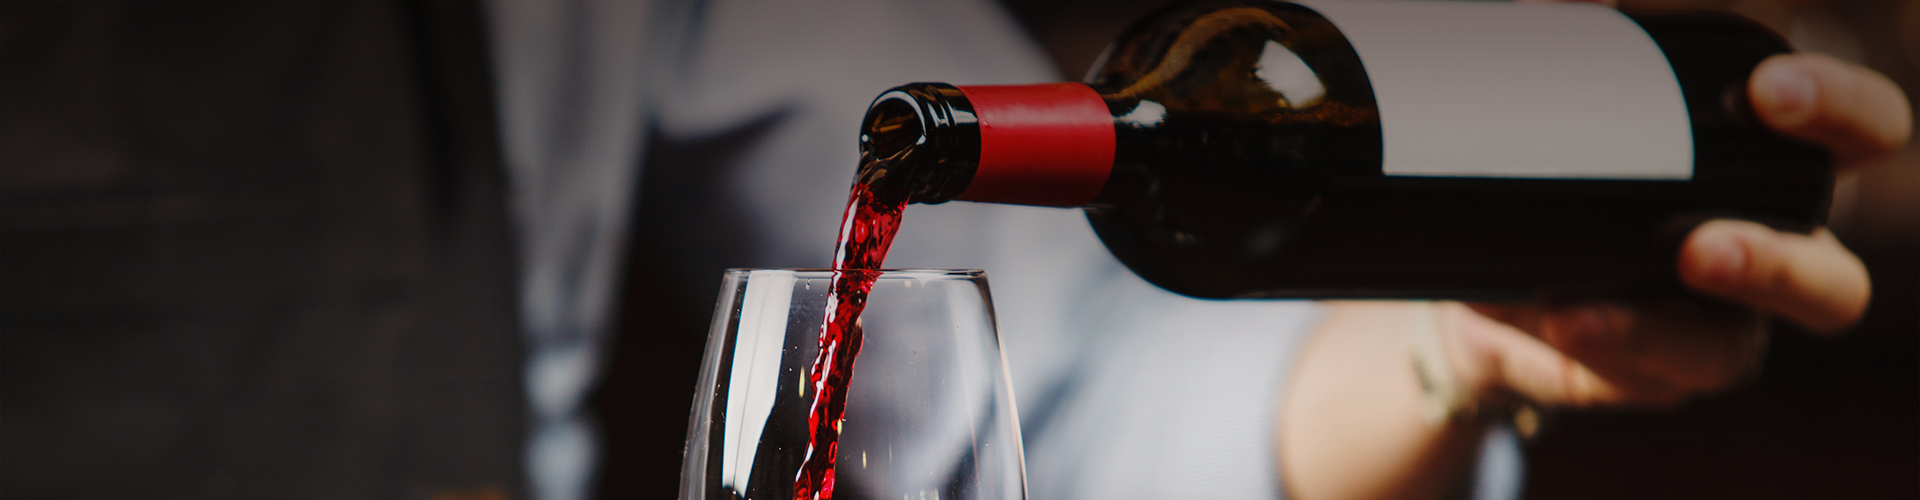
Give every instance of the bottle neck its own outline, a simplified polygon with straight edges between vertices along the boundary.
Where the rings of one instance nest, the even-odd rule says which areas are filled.
[[[854,182],[868,187],[872,192],[905,197],[909,202],[935,204],[953,200],[965,190],[976,170],[980,148],[980,130],[970,103],[957,87],[941,83],[914,83],[890,89],[876,98],[863,119],[860,140],[861,164]]]
[[[1086,205],[1101,192],[1112,169],[1115,151],[1115,135],[1112,115],[1101,95],[1082,83],[1053,83],[1049,84],[957,87],[971,106],[978,124],[979,148],[978,164],[969,184],[955,199],[978,202],[1067,207]]]
[[[863,121],[861,140],[862,165],[857,181],[879,192],[896,193],[915,203],[937,204],[957,199],[976,202],[1066,207],[1085,206],[1102,192],[1112,168],[1116,146],[1114,120],[1105,101],[1092,89],[1080,83],[957,87],[942,83],[914,83],[888,90],[875,99]]]

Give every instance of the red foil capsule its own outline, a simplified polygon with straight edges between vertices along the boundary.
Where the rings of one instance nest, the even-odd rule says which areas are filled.
[[[973,107],[979,124],[981,145],[978,169],[967,188],[957,199],[971,201],[1048,206],[1071,207],[1089,204],[1102,189],[1111,170],[1115,151],[1113,119],[1101,95],[1082,83],[1053,83],[1033,85],[979,86],[958,86]]]

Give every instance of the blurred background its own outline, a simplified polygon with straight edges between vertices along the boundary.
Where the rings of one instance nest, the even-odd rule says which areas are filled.
[[[527,496],[526,438],[540,417],[524,375],[530,342],[515,258],[536,249],[515,248],[499,105],[484,4],[473,0],[287,2],[10,0],[0,3],[0,498],[242,498],[265,497],[501,499]],[[1920,140],[1883,165],[1839,183],[1832,220],[1836,234],[1864,259],[1875,281],[1875,302],[1860,327],[1843,337],[1813,338],[1778,324],[1763,374],[1740,389],[1658,413],[1619,411],[1557,415],[1528,449],[1527,498],[1920,498]],[[611,251],[606,351],[588,395],[599,441],[596,498],[670,498],[676,491],[686,417],[720,269],[691,268],[662,241],[687,235],[657,192],[709,173],[686,167],[642,171],[630,245]],[[1827,53],[1878,70],[1920,96],[1920,0],[1623,1],[1623,7],[1733,10],[1771,26],[1804,51]],[[1164,0],[1003,0],[1002,7],[1069,79],[1084,73],[1108,39]],[[652,130],[611,129],[617,140],[661,145],[618,165],[701,164],[684,156],[752,138],[724,135],[676,145]],[[714,277],[705,286],[665,286],[689,275]],[[556,46],[587,42],[559,36]]]

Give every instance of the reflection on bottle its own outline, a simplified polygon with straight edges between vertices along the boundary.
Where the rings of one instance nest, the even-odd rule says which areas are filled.
[[[1265,44],[1260,56],[1255,76],[1267,83],[1269,87],[1281,94],[1280,106],[1292,108],[1305,108],[1317,104],[1326,93],[1326,87],[1310,67],[1296,53],[1277,42],[1269,40]]]

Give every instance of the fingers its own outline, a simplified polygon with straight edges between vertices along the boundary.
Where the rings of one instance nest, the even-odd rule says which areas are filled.
[[[1464,373],[1482,378],[1489,387],[1500,388],[1537,403],[1560,406],[1582,407],[1605,405],[1664,406],[1678,403],[1690,396],[1727,388],[1757,370],[1764,351],[1766,338],[1760,317],[1747,312],[1685,298],[1630,303],[1593,303],[1557,308],[1473,305],[1483,315],[1467,315],[1452,325],[1466,352],[1477,353],[1478,365],[1488,373]]]
[[[1770,127],[1784,134],[1816,142],[1832,150],[1837,164],[1842,168],[1897,150],[1905,144],[1912,130],[1912,117],[1907,99],[1898,86],[1879,73],[1826,56],[1816,55],[1780,55],[1769,58],[1757,67],[1749,83],[1749,94],[1756,115]]]
[[[1680,398],[1677,392],[1652,383],[1636,383],[1625,380],[1611,380],[1549,345],[1541,339],[1506,324],[1475,314],[1454,315],[1447,328],[1454,341],[1464,344],[1459,348],[1469,353],[1462,378],[1473,382],[1482,403],[1493,402],[1515,395],[1537,404],[1578,408],[1606,405],[1644,405],[1674,403]],[[1529,318],[1537,320],[1540,315],[1528,313]]]
[[[1554,309],[1543,314],[1541,336],[1547,343],[1593,370],[1599,376],[1638,388],[1670,392],[1669,396],[1684,396],[1721,389],[1732,385],[1757,367],[1765,345],[1764,324],[1760,316],[1740,309],[1682,297],[1626,303],[1594,303]]]
[[[1854,324],[1866,310],[1871,292],[1868,274],[1860,260],[1846,249],[1824,227],[1809,235],[1777,232],[1757,223],[1731,220],[1715,220],[1696,228],[1682,247],[1678,267],[1679,275],[1689,287],[1706,294],[1728,299],[1785,317],[1815,332],[1833,332]]]

